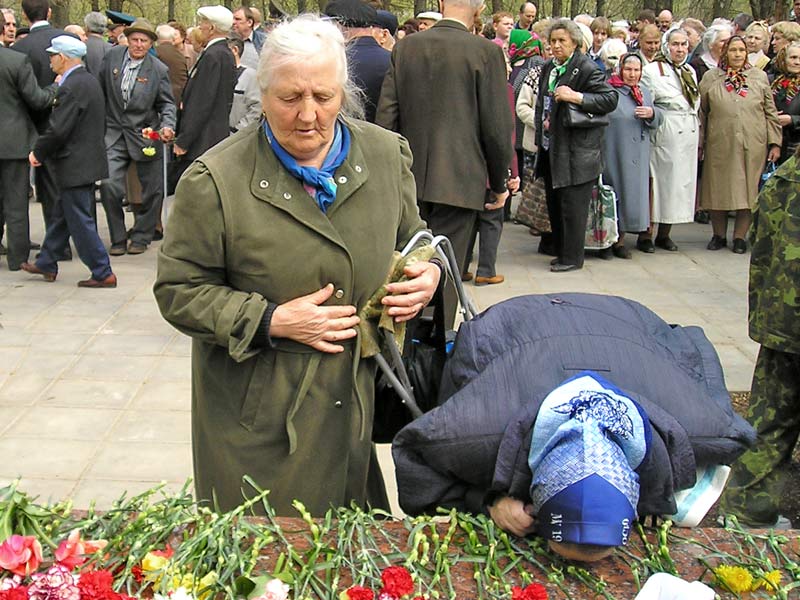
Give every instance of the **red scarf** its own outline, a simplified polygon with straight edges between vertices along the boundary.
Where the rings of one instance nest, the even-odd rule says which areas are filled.
[[[626,86],[630,88],[635,103],[639,106],[643,106],[643,96],[640,87],[637,85],[630,86],[623,81],[619,74],[614,73],[608,80],[608,83],[612,86],[618,88]]]

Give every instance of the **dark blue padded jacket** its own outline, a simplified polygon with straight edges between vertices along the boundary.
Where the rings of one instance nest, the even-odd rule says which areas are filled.
[[[717,353],[700,328],[670,325],[641,304],[619,297],[573,293],[521,296],[495,305],[461,327],[452,354],[445,367],[440,395],[442,405],[403,428],[394,439],[393,449],[400,504],[408,514],[432,513],[438,505],[479,513],[498,493],[526,500],[532,477],[527,463],[531,433],[541,401],[561,382],[585,370],[595,371],[640,404],[648,414],[654,433],[649,456],[638,470],[641,487],[638,515],[671,514],[676,510],[673,492],[693,486],[698,465],[729,464],[756,441],[754,429],[733,411]]]

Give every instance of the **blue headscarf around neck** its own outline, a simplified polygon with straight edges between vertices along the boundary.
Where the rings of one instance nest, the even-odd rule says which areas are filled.
[[[274,153],[283,166],[296,178],[316,190],[315,200],[321,211],[325,213],[335,200],[337,188],[334,178],[335,171],[346,159],[350,151],[351,141],[350,133],[346,126],[338,119],[335,124],[334,138],[321,168],[302,166],[281,146],[275,138],[265,117],[263,124],[264,131]]]

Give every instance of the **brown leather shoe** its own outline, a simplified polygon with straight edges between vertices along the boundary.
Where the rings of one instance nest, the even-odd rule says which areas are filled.
[[[116,275],[112,273],[108,277],[101,281],[91,278],[86,280],[82,280],[77,283],[78,287],[91,288],[117,288],[117,280]]]
[[[473,280],[474,274],[471,272],[466,272],[461,275],[461,281],[464,282],[468,282]]]
[[[47,272],[40,269],[34,264],[26,262],[20,263],[20,268],[25,271],[32,274],[42,275],[47,282],[54,282],[57,277],[57,272]]]
[[[134,255],[143,254],[147,249],[147,245],[139,244],[132,242],[129,245],[127,250],[128,254]]]
[[[475,285],[490,285],[503,283],[505,279],[503,275],[496,275],[491,277],[487,277],[477,276],[475,279]]]

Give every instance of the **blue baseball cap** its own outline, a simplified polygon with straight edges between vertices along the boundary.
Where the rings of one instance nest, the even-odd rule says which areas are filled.
[[[647,415],[641,407],[615,387],[594,373],[586,372],[563,383],[549,394],[540,408],[533,431],[529,463],[532,472],[531,501],[537,516],[537,530],[541,536],[551,541],[604,546],[626,545],[635,519],[639,495],[639,479],[635,470],[646,457],[652,435]]]
[[[67,35],[62,35],[56,37],[51,40],[51,45],[45,51],[52,55],[61,54],[67,57],[74,58],[79,58],[85,56],[87,49],[85,43],[74,37]]]

